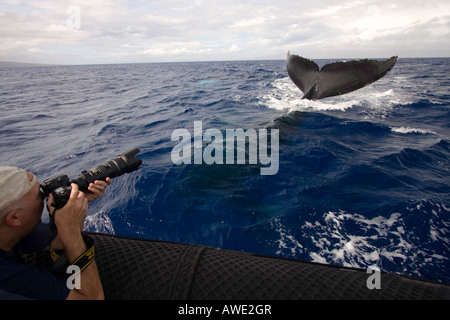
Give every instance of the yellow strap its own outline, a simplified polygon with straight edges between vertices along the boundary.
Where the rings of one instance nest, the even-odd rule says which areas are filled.
[[[49,250],[50,252],[50,256],[53,261],[53,262],[57,262],[56,261],[59,257],[59,256],[50,246]]]

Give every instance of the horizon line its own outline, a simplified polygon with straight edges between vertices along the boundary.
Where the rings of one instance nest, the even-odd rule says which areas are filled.
[[[8,60],[0,60],[0,67],[15,67],[50,66],[81,66],[104,65],[113,65],[136,64],[147,64],[170,63],[196,63],[219,62],[234,62],[257,61],[281,61],[287,59],[273,59],[264,58],[260,59],[241,59],[219,60],[197,60],[175,61],[166,61],[132,62],[121,62],[99,63],[84,63],[74,64],[60,63],[54,64],[56,63],[34,62],[14,61]],[[399,59],[441,59],[450,58],[450,56],[437,56],[421,57],[417,56],[405,57],[400,57],[399,55]],[[350,60],[367,59],[365,58],[309,58],[307,59],[314,60]],[[367,58],[368,59],[383,59],[381,58]]]

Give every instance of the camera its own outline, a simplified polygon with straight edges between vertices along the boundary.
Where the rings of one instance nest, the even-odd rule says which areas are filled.
[[[82,171],[79,177],[71,180],[67,175],[60,175],[44,180],[43,184],[41,184],[41,189],[46,197],[51,193],[53,194],[56,209],[62,208],[68,201],[71,191],[71,183],[74,183],[78,185],[80,191],[86,191],[90,183],[94,183],[95,180],[100,180],[105,181],[108,176],[111,179],[122,175],[126,173],[130,173],[140,168],[142,160],[134,157],[141,151],[137,148],[134,148],[119,155],[115,158],[102,165],[100,165],[88,171]]]

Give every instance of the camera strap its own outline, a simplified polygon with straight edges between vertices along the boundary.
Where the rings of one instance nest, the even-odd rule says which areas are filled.
[[[84,270],[85,268],[91,264],[94,259],[95,255],[95,251],[94,240],[93,238],[83,233],[82,232],[82,236],[87,248],[87,250],[74,261],[71,265],[74,265],[79,267],[80,268],[80,272]]]
[[[66,260],[63,264],[67,266],[71,265],[78,266],[80,273],[82,271],[94,261],[95,254],[95,250],[94,239],[86,234],[82,233],[82,237],[85,244],[87,248],[87,250],[77,258],[70,264]],[[51,259],[56,262],[60,259],[66,259],[64,255],[60,255],[54,250],[49,246],[50,255]]]
[[[56,229],[57,230],[54,217],[56,217],[55,216],[57,209],[54,209],[53,214],[50,214],[50,210],[47,204],[47,209],[49,213],[49,225],[51,233],[50,235],[49,244],[49,248],[50,256],[54,263],[59,258],[59,254],[56,253],[51,246],[52,239],[54,239],[55,233]],[[54,204],[51,205],[54,206]]]
[[[69,265],[74,265],[79,267],[81,273],[94,259],[95,253],[94,239],[86,234],[85,233],[81,233],[84,242],[87,248],[87,250],[76,259]],[[54,232],[57,230],[54,220],[57,209],[55,209],[51,215],[50,213],[50,223],[51,235],[50,239],[49,248],[50,256],[53,262],[56,262],[58,259],[63,258],[62,255],[58,254],[51,246],[51,239],[53,239]]]

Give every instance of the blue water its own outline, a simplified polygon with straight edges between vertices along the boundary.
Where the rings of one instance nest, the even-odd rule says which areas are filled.
[[[22,167],[35,173],[41,180],[62,172],[74,178],[82,171],[103,163],[132,147],[140,147],[143,166],[139,171],[116,178],[105,196],[91,204],[86,223],[87,230],[112,233],[125,236],[183,242],[331,264],[365,268],[376,264],[381,270],[450,283],[450,108],[450,59],[400,59],[389,74],[374,84],[349,94],[317,101],[300,100],[302,94],[288,78],[284,61],[258,61],[26,67],[0,69],[0,137],[0,164]],[[203,129],[278,129],[280,134],[279,147],[279,169],[276,175],[260,175],[260,164],[204,164],[174,165],[171,159],[171,151],[177,143],[170,139],[174,129],[184,128],[193,133],[194,121],[202,121]],[[321,66],[329,61],[320,59]]]

